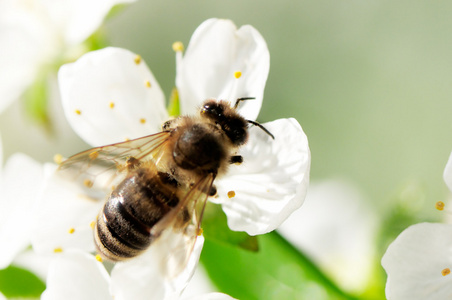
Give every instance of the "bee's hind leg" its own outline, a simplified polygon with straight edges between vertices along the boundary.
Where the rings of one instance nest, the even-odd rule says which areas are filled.
[[[241,164],[243,161],[243,157],[239,155],[235,155],[230,157],[229,162],[231,164]]]

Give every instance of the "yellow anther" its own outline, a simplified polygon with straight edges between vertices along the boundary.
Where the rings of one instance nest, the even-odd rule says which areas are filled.
[[[448,268],[446,268],[442,270],[441,273],[443,276],[449,275],[451,272],[452,271]]]
[[[110,108],[113,109],[115,105],[114,102],[110,102],[109,105]]]
[[[88,155],[91,160],[93,160],[97,158],[99,154],[99,151],[94,151],[92,152]]]
[[[130,140],[127,136],[124,140],[125,142],[126,140],[126,142]]]
[[[102,262],[102,258],[98,253],[95,257],[96,260],[100,262]]]
[[[95,221],[91,221],[93,222],[90,222],[90,226],[93,230],[95,226]]]
[[[445,206],[444,202],[440,201],[437,201],[435,205],[436,209],[441,211],[443,210]]]
[[[81,115],[81,111],[77,109],[76,111],[75,109],[75,113],[79,115]]]
[[[234,77],[237,79],[241,77],[242,76],[242,72],[241,71],[238,71],[234,72]]]
[[[145,124],[146,122],[147,121],[143,118],[141,118],[140,121],[140,123]]]
[[[152,87],[151,86],[151,82],[148,80],[145,81],[145,86],[148,88]]]
[[[69,234],[73,234],[75,231],[75,229],[74,228],[70,228],[68,231]]]
[[[91,188],[93,185],[93,181],[89,180],[90,179],[85,179],[83,182],[83,183],[86,187]]]
[[[60,247],[55,248],[54,251],[53,249],[54,253],[59,253],[63,252],[63,249]]]
[[[177,41],[172,44],[173,51],[178,52],[182,52],[184,50],[184,46],[182,42],[178,41]]]
[[[203,231],[202,227],[201,229],[200,227],[197,232],[197,235],[200,236],[202,235]]]
[[[61,164],[63,160],[63,156],[60,154],[55,154],[53,158],[54,162],[57,164]]]
[[[135,64],[138,64],[136,65],[140,64],[141,60],[142,59],[140,55],[136,55],[134,59]]]
[[[229,191],[227,194],[228,197],[231,198],[235,197],[236,193],[233,191]]]

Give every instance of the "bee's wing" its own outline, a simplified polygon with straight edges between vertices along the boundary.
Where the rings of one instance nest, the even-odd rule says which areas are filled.
[[[209,192],[211,188],[215,177],[212,173],[201,179],[190,188],[186,192],[177,206],[152,228],[151,234],[162,235],[161,240],[165,255],[162,261],[162,267],[164,274],[170,278],[174,278],[184,270],[188,263],[191,255],[194,249],[197,238],[202,233],[200,228],[202,217],[207,200]],[[169,235],[172,239],[166,239]]]
[[[124,178],[127,173],[128,165],[140,163],[145,160],[154,160],[155,164],[159,158],[160,151],[170,136],[170,132],[162,132],[155,134],[119,143],[93,148],[74,155],[61,163],[58,169],[59,176],[83,184],[86,188],[92,192],[105,192],[109,191]]]

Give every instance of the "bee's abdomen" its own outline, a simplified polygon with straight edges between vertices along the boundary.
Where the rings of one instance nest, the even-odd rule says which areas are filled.
[[[148,248],[152,242],[156,237],[151,232],[152,227],[159,221],[178,203],[178,199],[175,193],[176,187],[171,185],[167,184],[163,173],[156,173],[150,174],[144,170],[139,169],[131,173],[112,193],[98,217],[94,233],[97,250],[106,258],[113,261],[122,260],[136,256]]]

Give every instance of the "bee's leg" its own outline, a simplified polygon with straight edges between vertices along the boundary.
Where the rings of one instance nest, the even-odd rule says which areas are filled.
[[[215,186],[216,185],[212,185],[209,192],[209,196],[215,196],[217,194],[217,190]]]
[[[243,161],[243,157],[239,155],[235,155],[230,157],[229,162],[231,164],[241,164]]]
[[[170,127],[171,129],[171,123],[173,122],[173,118],[172,120],[169,120],[163,123],[162,126],[162,131],[169,131]]]

